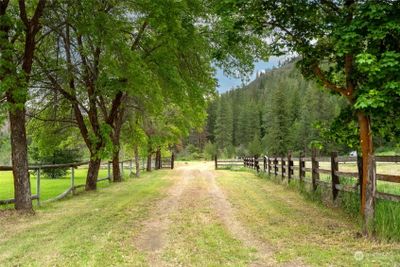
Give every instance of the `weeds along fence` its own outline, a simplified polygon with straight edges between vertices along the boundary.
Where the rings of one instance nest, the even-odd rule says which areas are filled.
[[[329,205],[339,206],[346,212],[352,215],[358,215],[360,210],[362,175],[358,170],[362,170],[361,162],[355,157],[339,157],[337,153],[332,153],[330,157],[318,157],[315,150],[311,157],[305,157],[303,153],[296,158],[289,154],[285,157],[273,157],[267,156],[259,158],[248,157],[238,160],[219,160],[215,157],[215,165],[216,169],[250,168],[265,174],[281,183],[285,183],[292,187],[296,188],[312,199],[321,201]],[[372,220],[374,232],[379,236],[388,240],[400,241],[400,156],[372,156],[369,160],[371,161],[369,173],[375,176],[374,184],[367,187],[370,193],[368,197],[372,202],[369,207],[375,211]]]
[[[35,193],[31,197],[32,200],[36,200],[39,207],[42,203],[51,202],[63,199],[69,195],[74,195],[78,189],[85,187],[85,179],[86,173],[80,173],[79,178],[78,178],[76,173],[87,169],[89,162],[85,160],[85,162],[61,164],[41,165],[37,165],[29,166],[30,174],[37,181],[31,185],[36,188]],[[63,191],[47,199],[43,200],[42,193],[43,186],[41,182],[43,181],[41,176],[43,170],[59,169],[61,168],[66,169],[70,168],[69,177],[69,183],[65,178],[45,179],[48,183],[50,180],[55,182],[63,180],[61,186],[64,187]],[[102,162],[100,167],[99,176],[97,183],[104,181],[112,181],[113,174],[112,173],[112,161]],[[166,157],[159,160],[151,160],[151,169],[174,168],[174,154],[170,157]],[[123,177],[127,170],[130,177],[135,171],[135,161],[132,159],[119,161],[120,170]],[[7,199],[0,199],[0,205],[6,205],[15,203],[15,198],[9,198]],[[141,170],[147,170],[147,160],[142,159],[139,165]],[[0,166],[0,172],[12,171],[12,166]],[[59,188],[55,188],[55,186],[50,186],[47,190],[59,190]],[[12,179],[10,181],[9,187],[12,187]]]
[[[253,169],[259,172],[263,172],[276,177],[280,176],[282,181],[286,180],[289,183],[296,178],[301,183],[309,183],[314,192],[320,186],[331,189],[333,200],[336,200],[339,192],[342,191],[354,193],[361,193],[361,187],[360,178],[358,170],[359,164],[357,157],[339,157],[337,153],[333,152],[331,157],[316,157],[317,153],[313,152],[313,157],[305,157],[301,155],[297,158],[293,158],[290,154],[286,157],[271,157],[265,156],[261,158],[250,157],[234,160],[219,160],[215,156],[215,169],[222,169],[240,167],[245,167]],[[400,202],[400,175],[376,173],[376,164],[385,163],[400,164],[400,156],[375,156],[373,166],[375,169],[377,184],[375,198],[395,202]],[[339,166],[344,166],[348,171],[341,171]]]

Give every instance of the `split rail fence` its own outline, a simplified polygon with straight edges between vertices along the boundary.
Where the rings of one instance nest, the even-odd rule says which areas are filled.
[[[339,164],[356,164],[360,170],[359,162],[356,157],[339,157],[337,153],[333,152],[330,157],[317,157],[317,152],[313,150],[312,157],[306,157],[302,154],[297,158],[293,158],[291,154],[286,157],[271,157],[265,156],[261,158],[248,157],[238,160],[219,160],[215,157],[215,169],[231,168],[240,166],[253,169],[259,172],[263,172],[269,175],[280,176],[283,181],[285,180],[289,183],[293,180],[297,179],[301,183],[310,183],[314,192],[320,186],[327,188],[331,188],[333,200],[336,199],[340,191],[359,193],[361,194],[361,175],[357,172],[339,171]],[[400,156],[376,156],[372,158],[373,162],[372,167],[378,181],[389,183],[389,186],[395,184],[400,184],[400,175],[382,174],[376,172],[376,163],[400,163]],[[377,187],[375,195],[375,199],[380,199],[397,202],[400,202],[400,195],[384,192],[379,192]],[[321,173],[325,176],[330,176],[330,178],[321,179]]]
[[[84,162],[74,163],[61,164],[41,165],[37,165],[29,166],[29,170],[33,172],[36,177],[36,194],[32,195],[31,199],[37,201],[37,205],[39,206],[43,203],[56,201],[64,198],[71,194],[74,195],[77,189],[85,187],[85,184],[75,184],[75,170],[80,167],[89,165],[89,160]],[[70,168],[70,185],[65,191],[53,198],[41,201],[41,174],[42,170],[49,169],[58,169],[60,168]],[[169,158],[166,157],[161,159],[160,163],[156,163],[156,160],[152,160],[152,164],[151,169],[156,169],[167,168],[174,169],[174,154]],[[97,179],[97,183],[103,181],[112,181],[112,162],[108,161],[101,164],[101,169],[107,169],[107,177],[99,178]],[[134,160],[126,160],[119,162],[120,165],[121,175],[124,175],[124,169],[129,169],[129,175],[133,174],[134,168]],[[11,204],[15,203],[15,198],[0,200],[0,205],[4,205]],[[147,161],[142,158],[141,166],[141,170],[147,170]],[[12,166],[0,166],[0,171],[12,171]]]

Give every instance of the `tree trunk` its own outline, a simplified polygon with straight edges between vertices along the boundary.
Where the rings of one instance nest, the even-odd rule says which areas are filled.
[[[365,221],[364,228],[364,232],[369,235],[373,235],[374,233],[374,228],[375,206],[376,184],[376,164],[375,159],[373,155],[370,155],[368,161],[369,168],[368,171],[368,177],[369,177],[366,189],[366,201],[364,215]]]
[[[15,108],[14,103],[12,103],[11,109],[9,113],[10,125],[11,142],[12,156],[12,160],[14,183],[15,209],[20,210],[31,211],[32,207],[30,181],[28,167],[27,144],[26,136],[25,119],[25,108]],[[15,102],[10,97],[8,102]]]
[[[151,169],[152,159],[152,155],[150,152],[147,157],[147,162],[146,171],[150,172],[152,168]]]
[[[372,207],[366,207],[366,203],[375,203],[367,199],[367,187],[368,183],[375,183],[375,181],[371,181],[376,177],[373,175],[369,175],[369,171],[370,167],[369,157],[373,155],[373,148],[371,128],[370,121],[369,117],[362,111],[358,111],[357,116],[358,116],[358,120],[360,131],[360,141],[362,156],[362,170],[361,193],[362,191],[361,200],[361,213],[365,219],[365,215],[366,208],[370,209]]]
[[[96,190],[97,188],[97,182],[99,170],[100,169],[101,159],[98,159],[98,158],[91,155],[91,158],[89,163],[89,167],[87,175],[86,182],[85,190],[87,191]]]
[[[161,169],[161,150],[159,147],[156,152],[156,156],[155,169]]]
[[[14,63],[18,64],[22,61],[22,72],[25,76],[25,80],[22,86],[19,79],[16,75],[16,82],[8,89],[6,93],[9,111],[12,158],[14,185],[15,209],[25,211],[32,211],[32,206],[28,162],[27,144],[25,122],[25,108],[26,96],[28,91],[27,87],[29,83],[33,59],[36,46],[35,37],[41,27],[40,21],[47,0],[39,0],[34,11],[33,16],[29,19],[27,16],[28,12],[26,10],[25,1],[19,1],[19,11],[20,22],[24,24],[25,39],[24,44],[24,51],[23,55],[16,55],[17,63],[9,52],[4,53],[3,49],[7,50],[14,49],[15,44],[10,41],[9,34],[11,30],[10,24],[2,22],[0,26],[0,57],[2,72],[11,75],[15,75]],[[7,9],[10,1],[0,1],[0,17],[7,16]]]
[[[113,167],[113,182],[121,182],[122,180],[123,173],[121,173],[119,166],[120,140],[121,131],[123,122],[123,118],[125,109],[121,105],[123,95],[120,91],[118,95],[113,102],[113,107],[110,115],[115,117],[113,119],[114,123],[111,125],[113,130],[111,134],[113,145],[113,157],[112,161]],[[108,121],[112,121],[110,116]]]
[[[113,172],[113,181],[116,182],[120,182],[122,181],[122,177],[119,165],[120,161],[119,155],[120,149],[120,133],[121,125],[118,124],[118,120],[116,120],[115,124],[116,124],[113,130],[112,136],[113,148],[112,166]]]
[[[120,172],[119,161],[119,146],[118,148],[114,148],[112,162],[112,166],[113,182],[120,182],[122,181],[121,170]]]
[[[138,145],[135,144],[134,146],[134,150],[135,164],[135,173],[136,177],[139,177],[140,175],[140,160],[139,156]]]

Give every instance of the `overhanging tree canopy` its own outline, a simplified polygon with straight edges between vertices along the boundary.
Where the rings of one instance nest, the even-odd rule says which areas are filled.
[[[273,54],[295,53],[301,57],[298,64],[304,75],[317,81],[327,89],[333,93],[339,94],[346,98],[357,115],[359,130],[359,137],[363,159],[362,204],[361,211],[365,213],[366,193],[368,178],[368,158],[373,152],[371,125],[371,119],[387,116],[393,117],[393,110],[398,109],[399,97],[399,79],[398,70],[400,51],[399,43],[400,37],[399,17],[400,5],[399,1],[366,1],[348,0],[340,1],[322,0],[318,1],[300,0],[284,0],[280,1],[256,0],[249,1],[231,0],[226,0],[217,2],[216,7],[223,18],[221,25],[234,25],[237,32],[253,32],[264,36],[263,40],[269,44],[270,50]],[[387,129],[393,128],[393,122],[389,122]]]

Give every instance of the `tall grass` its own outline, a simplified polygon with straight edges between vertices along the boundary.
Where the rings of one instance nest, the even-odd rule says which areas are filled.
[[[258,176],[264,177],[276,183],[287,185],[291,190],[297,190],[303,195],[305,199],[326,205],[332,206],[333,205],[340,207],[344,212],[354,219],[360,222],[360,227],[362,221],[360,215],[360,196],[359,192],[350,192],[340,191],[337,200],[333,203],[330,188],[322,186],[318,186],[317,191],[312,191],[310,183],[310,178],[307,173],[304,183],[300,183],[299,179],[293,179],[289,185],[286,184],[287,180],[282,181],[280,176],[271,175],[261,172]],[[400,241],[400,203],[377,199],[376,201],[374,227],[376,238],[391,241]],[[378,181],[377,190],[381,192],[396,194],[400,194],[400,186],[389,183]],[[357,182],[355,178],[344,178],[340,180],[342,185],[353,185]],[[331,182],[331,178],[328,174],[320,177],[321,181]]]
[[[393,202],[385,200],[376,200],[375,223],[375,230],[378,236],[388,240],[400,241],[400,204]]]

